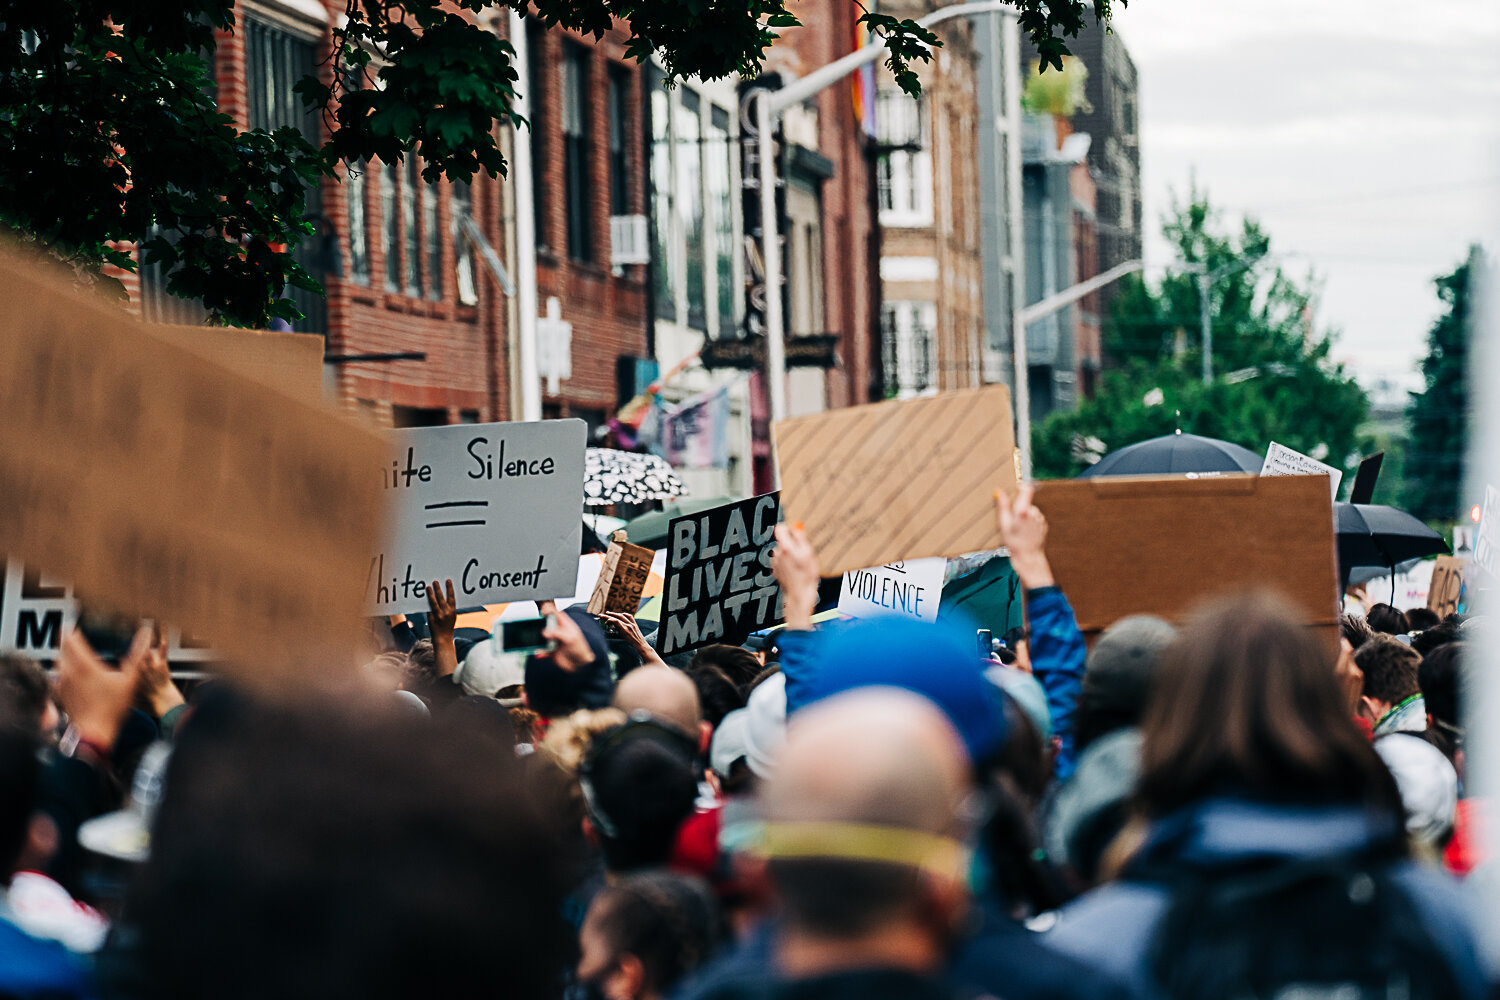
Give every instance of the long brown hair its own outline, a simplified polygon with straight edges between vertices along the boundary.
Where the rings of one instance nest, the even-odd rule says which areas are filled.
[[[1163,656],[1143,718],[1144,739],[1137,805],[1148,818],[1157,818],[1215,794],[1228,793],[1273,800],[1358,803],[1400,816],[1400,800],[1394,782],[1349,714],[1330,657],[1311,628],[1296,624],[1299,614],[1282,599],[1259,591],[1205,606]]]

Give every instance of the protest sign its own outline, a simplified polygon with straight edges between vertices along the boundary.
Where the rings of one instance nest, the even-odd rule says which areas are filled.
[[[603,612],[618,612],[634,615],[639,608],[641,594],[649,578],[652,564],[656,554],[654,550],[625,542],[623,530],[614,536],[604,556],[602,568],[587,605],[587,612],[597,615]]]
[[[1073,606],[1081,629],[1090,640],[1119,618],[1142,612],[1180,622],[1199,603],[1214,596],[1254,588],[1270,588],[1290,598],[1305,624],[1321,626],[1331,645],[1337,638],[1339,592],[1331,500],[1326,484],[1312,476],[1260,477],[1188,478],[1107,478],[1039,483],[1035,500],[1048,521],[1047,556],[1057,582]]]
[[[1484,502],[1474,545],[1473,563],[1494,577],[1500,577],[1500,491],[1492,485],[1486,485]]]
[[[72,582],[87,600],[116,613],[173,622],[214,645],[233,664],[248,666],[241,677],[273,686],[312,667],[327,671],[348,664],[359,613],[359,583],[378,523],[378,493],[370,487],[370,468],[379,461],[380,439],[334,413],[273,389],[163,338],[154,328],[81,295],[71,284],[11,251],[0,251],[0,426],[0,495],[6,498],[7,516],[0,520],[0,550]]]
[[[892,563],[868,569],[845,571],[837,610],[842,614],[856,618],[866,618],[884,615],[897,615],[928,622],[936,621],[947,560],[943,556]]]
[[[322,335],[216,327],[196,327],[160,324],[153,329],[165,338],[199,355],[242,374],[276,390],[314,404],[321,400],[323,389],[323,361],[325,341]]]
[[[1260,474],[1262,477],[1274,476],[1307,475],[1325,475],[1329,477],[1331,488],[1331,495],[1336,498],[1343,472],[1335,468],[1273,441],[1269,446]]]
[[[754,631],[768,627],[782,620],[781,593],[771,569],[775,527],[779,514],[779,494],[771,493],[671,520],[668,532],[666,575],[660,625],[656,634],[658,652],[664,656],[716,643],[739,644]]]
[[[1009,392],[1003,385],[944,393],[934,397],[857,406],[784,421],[775,426],[776,449],[786,519],[803,523],[819,554],[822,573],[829,575],[916,558],[957,555],[1001,546],[993,499],[996,490],[1015,493],[1014,445]]]
[[[1461,607],[1466,607],[1465,578],[1467,570],[1467,560],[1452,556],[1438,556],[1434,564],[1427,598],[1426,607],[1442,617],[1461,612]]]
[[[579,419],[519,423],[472,424],[416,428],[392,432],[380,476],[390,515],[384,544],[369,558],[365,595],[370,615],[426,611],[429,582],[453,579],[458,606],[562,597],[574,593],[581,540],[586,425]]]

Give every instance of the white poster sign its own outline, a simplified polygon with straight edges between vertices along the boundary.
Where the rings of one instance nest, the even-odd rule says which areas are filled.
[[[1330,480],[1332,495],[1336,500],[1342,475],[1340,470],[1275,442],[1271,442],[1260,473],[1261,476],[1304,475],[1327,475]]]
[[[585,423],[577,419],[519,423],[468,424],[395,431],[380,482],[389,518],[383,549],[371,556],[366,583],[366,603],[372,615],[427,611],[426,589],[431,581],[453,579],[458,606],[554,598],[574,594],[581,543]]]
[[[1484,502],[1475,540],[1473,560],[1474,564],[1482,568],[1493,576],[1500,576],[1500,491],[1492,485],[1486,485]]]
[[[856,618],[867,618],[885,615],[898,615],[928,622],[936,621],[941,594],[946,561],[945,557],[932,557],[892,563],[868,569],[846,571],[843,575],[842,587],[838,607],[839,613]]]

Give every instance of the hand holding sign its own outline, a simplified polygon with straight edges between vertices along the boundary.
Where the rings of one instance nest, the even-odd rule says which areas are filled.
[[[1054,581],[1045,553],[1047,530],[1046,518],[1034,503],[1035,487],[1029,484],[1022,486],[1013,500],[1002,491],[995,491],[997,522],[1002,539],[1009,550],[1012,567],[1026,589],[1030,590],[1053,585]]]
[[[108,755],[112,749],[124,719],[134,699],[142,667],[152,649],[152,628],[148,625],[139,629],[126,656],[122,658],[118,669],[112,668],[100,658],[80,631],[75,630],[63,641],[57,670],[56,689],[58,697],[80,742],[87,743],[98,753]]]
[[[786,628],[796,630],[810,630],[812,626],[811,618],[817,604],[820,575],[817,552],[801,524],[783,524],[776,525],[775,534],[777,548],[772,557],[772,570],[782,590]]]

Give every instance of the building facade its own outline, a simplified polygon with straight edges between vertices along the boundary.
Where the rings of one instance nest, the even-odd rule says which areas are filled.
[[[955,20],[938,27],[943,43],[931,62],[918,67],[923,93],[916,99],[898,89],[887,68],[881,66],[876,100],[877,186],[881,233],[882,345],[885,396],[901,398],[981,385],[985,381],[986,325],[981,244],[979,82],[982,76],[974,40],[975,28],[966,20]],[[930,4],[919,2],[882,8],[883,12],[914,18],[928,12]]]

